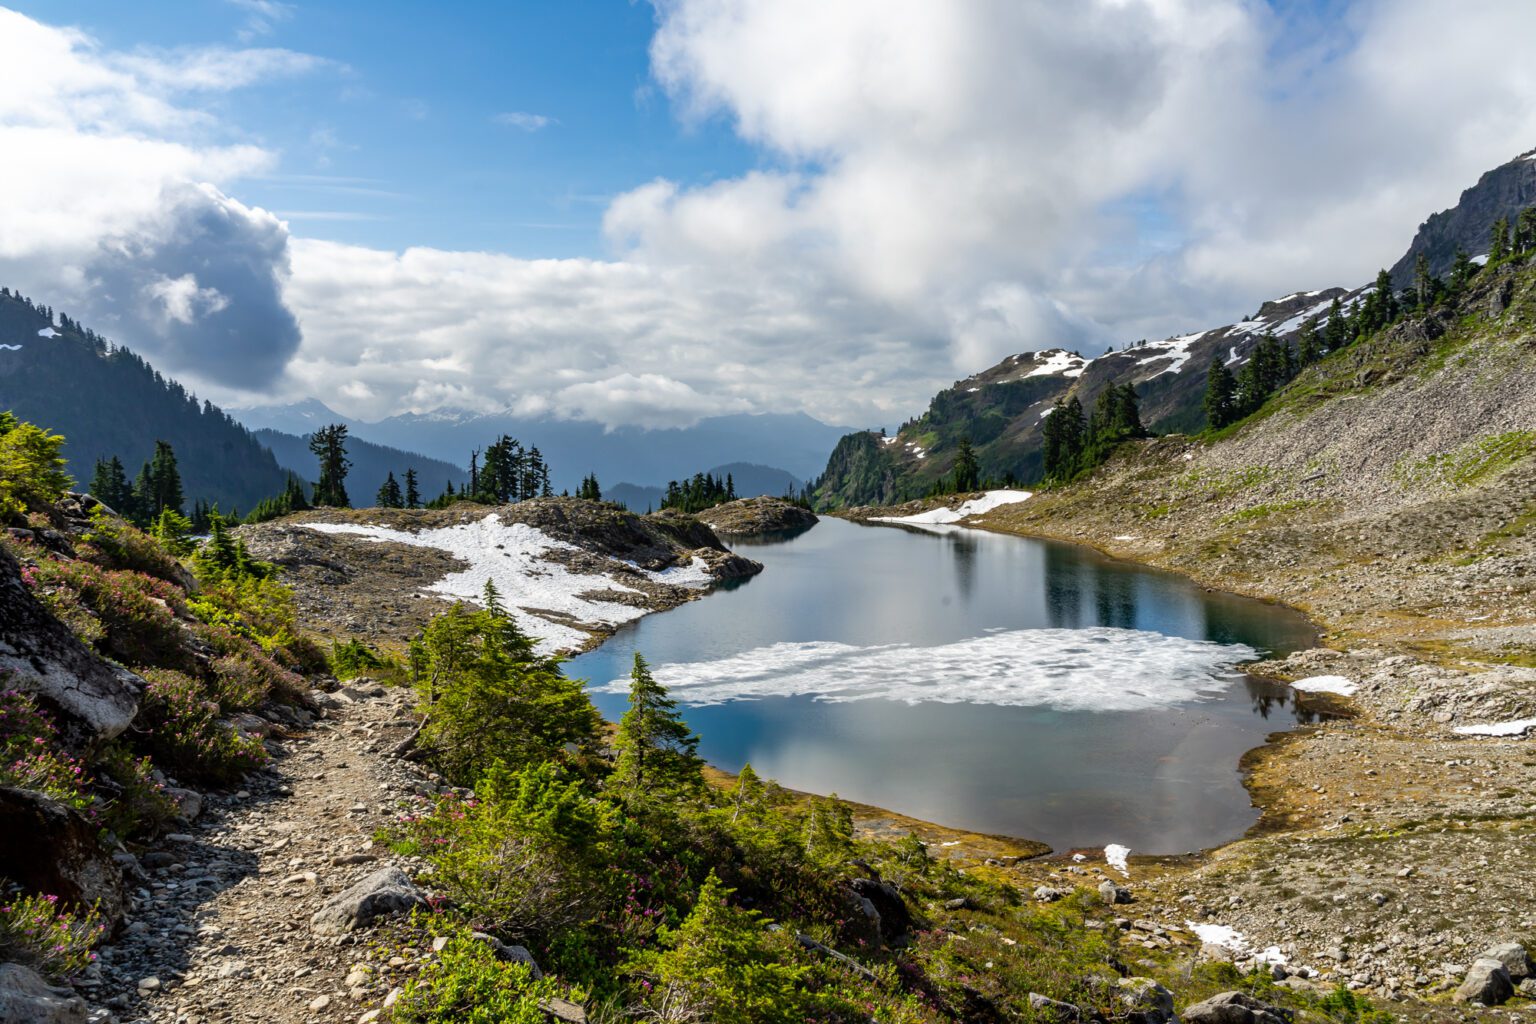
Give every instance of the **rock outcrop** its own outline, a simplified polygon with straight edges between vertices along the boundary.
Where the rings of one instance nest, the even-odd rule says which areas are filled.
[[[0,1024],[87,1024],[88,1013],[86,1003],[70,989],[51,986],[35,972],[19,963],[0,964]]]
[[[38,602],[21,578],[21,567],[9,553],[0,549],[0,689],[13,689],[30,694],[54,717],[67,743],[80,748],[121,734],[136,716],[144,683],[136,674],[108,663],[92,652]]]
[[[717,534],[731,536],[749,536],[801,532],[815,526],[818,517],[812,512],[781,498],[757,497],[728,502],[700,512],[697,518],[713,528]]]
[[[1187,1007],[1183,1013],[1184,1024],[1290,1024],[1293,1017],[1291,1011],[1274,1007],[1242,992],[1230,991],[1216,995]]]
[[[125,898],[122,870],[99,840],[100,828],[72,809],[36,792],[0,785],[0,875],[31,891],[58,896],[63,901],[78,907],[97,905],[103,916],[114,923],[121,915]]]

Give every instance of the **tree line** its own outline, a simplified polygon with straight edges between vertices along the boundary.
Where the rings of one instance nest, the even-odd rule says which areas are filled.
[[[1064,401],[1059,398],[1045,418],[1043,426],[1043,475],[1046,482],[1065,482],[1105,461],[1117,445],[1127,439],[1148,436],[1140,420],[1138,399],[1133,384],[1110,385],[1099,392],[1092,413],[1087,417],[1076,394]]]

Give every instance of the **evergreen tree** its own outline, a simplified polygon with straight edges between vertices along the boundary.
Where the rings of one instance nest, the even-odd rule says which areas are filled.
[[[969,434],[962,434],[957,443],[957,453],[954,465],[952,490],[956,493],[974,491],[980,486],[979,464]]]
[[[1044,477],[1048,480],[1069,480],[1079,469],[1084,446],[1086,429],[1081,404],[1075,395],[1065,402],[1058,400],[1044,421],[1043,430]]]
[[[184,503],[182,485],[175,454],[170,443],[157,439],[150,467],[153,501],[152,514],[157,517],[162,511],[169,509],[180,513]]]
[[[618,754],[613,776],[616,786],[636,796],[654,792],[673,792],[699,789],[703,785],[702,762],[697,755],[698,736],[692,733],[677,710],[677,704],[653,678],[643,657],[637,652],[634,658],[628,709],[621,718],[615,739],[615,747]]]
[[[583,500],[602,501],[601,490],[595,474],[589,474],[583,479],[575,497]]]
[[[404,477],[404,499],[405,507],[409,509],[416,509],[420,507],[421,501],[418,486],[417,474],[413,468],[407,468]]]
[[[1472,263],[1469,255],[1464,248],[1458,246],[1455,255],[1451,273],[1450,288],[1452,293],[1458,295],[1464,291],[1476,271],[1476,264]]]
[[[346,453],[347,427],[343,424],[332,424],[316,431],[310,436],[309,447],[319,460],[319,478],[314,489],[314,505],[349,508],[350,502],[343,482],[351,465]]]
[[[386,480],[377,493],[377,506],[383,508],[399,508],[404,507],[404,500],[400,486],[393,476],[393,472],[389,470]]]
[[[119,458],[114,455],[108,460],[96,460],[90,493],[120,515],[131,519],[133,515],[133,489],[126,476],[124,468]]]
[[[1517,252],[1522,252],[1536,248],[1536,205],[1522,210],[1517,220],[1513,236],[1513,249]]]
[[[1213,429],[1221,429],[1236,420],[1236,406],[1235,402],[1236,382],[1227,367],[1218,356],[1213,356],[1208,372],[1208,381],[1203,400],[1203,407],[1209,426]]]
[[[1336,296],[1331,303],[1324,331],[1324,340],[1326,351],[1332,353],[1340,350],[1347,344],[1350,337],[1347,321],[1342,309],[1341,300]]]
[[[1304,367],[1316,362],[1322,357],[1322,340],[1317,329],[1316,317],[1309,319],[1303,323],[1298,333],[1298,361],[1300,366]]]
[[[1492,225],[1488,263],[1495,263],[1509,255],[1510,237],[1510,227],[1507,217],[1500,217]]]

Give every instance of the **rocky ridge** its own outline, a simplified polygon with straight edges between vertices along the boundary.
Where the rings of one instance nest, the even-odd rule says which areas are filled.
[[[698,513],[697,518],[711,527],[718,534],[730,536],[750,536],[801,532],[814,526],[817,520],[815,513],[782,499],[763,496],[726,502]]]

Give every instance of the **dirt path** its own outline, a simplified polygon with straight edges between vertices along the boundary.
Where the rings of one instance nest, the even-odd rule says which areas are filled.
[[[320,937],[310,933],[309,917],[325,900],[381,866],[410,864],[371,841],[377,829],[403,810],[421,805],[439,787],[424,771],[385,753],[407,728],[408,691],[353,688],[327,698],[337,705],[309,730],[268,740],[275,756],[271,767],[250,777],[240,794],[207,797],[203,812],[185,833],[168,835],[157,848],[141,856],[144,870],[124,936],[101,951],[101,979],[89,992],[121,1021],[185,1024],[224,1022],[325,1022],[362,1020],[418,964],[407,954],[391,967],[387,954],[368,945],[366,936]]]

